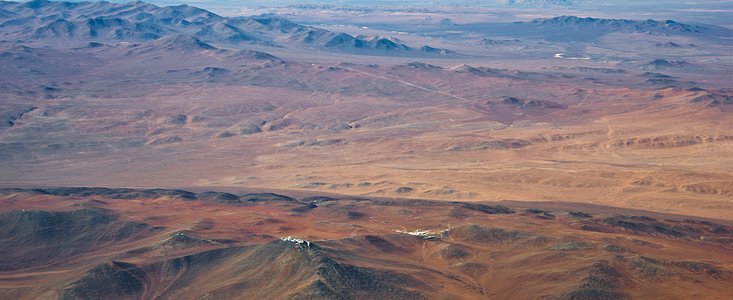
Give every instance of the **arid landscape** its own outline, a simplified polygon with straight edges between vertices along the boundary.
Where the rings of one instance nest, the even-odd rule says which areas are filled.
[[[529,298],[574,299],[676,298],[724,299],[732,292],[733,226],[673,215],[640,216],[638,212],[595,206],[582,206],[583,211],[568,210],[572,205],[525,203],[486,203],[378,198],[297,195],[290,196],[261,192],[192,192],[180,190],[146,190],[86,188],[59,188],[51,189],[2,189],[0,232],[3,298],[137,298],[141,299],[304,298],[368,299],[459,298]]]
[[[9,299],[619,299],[733,299],[733,22],[731,5],[714,1],[620,4],[610,1],[546,1],[442,2],[433,6],[411,1],[344,1],[337,4],[302,1],[235,3],[219,0],[197,7],[166,2],[0,2],[0,298]]]

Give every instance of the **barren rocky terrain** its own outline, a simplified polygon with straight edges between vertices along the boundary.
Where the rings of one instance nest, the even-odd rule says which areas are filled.
[[[259,191],[197,192],[157,189],[54,188],[48,189],[7,189],[0,191],[0,242],[3,248],[0,263],[0,295],[4,298],[59,298],[63,299],[136,298],[149,299],[250,298],[406,299],[437,298],[441,299],[516,298],[579,299],[685,298],[720,299],[730,296],[733,277],[733,229],[730,222],[616,209],[600,206],[573,207],[548,204],[437,201],[308,194],[283,195]]]
[[[659,18],[570,15],[577,2],[513,1],[509,8],[448,6],[439,8],[327,6],[246,7],[226,15],[187,5],[159,6],[142,2],[30,2],[0,2],[0,188],[0,268],[0,298],[266,298],[274,293],[283,298],[538,298],[561,299],[677,298],[725,299],[731,297],[733,197],[733,94],[733,28],[715,16],[697,21],[668,19],[672,12]]]

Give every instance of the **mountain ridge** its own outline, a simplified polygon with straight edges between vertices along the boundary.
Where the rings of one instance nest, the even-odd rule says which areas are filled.
[[[455,53],[446,49],[433,48],[429,46],[412,47],[392,37],[368,36],[356,36],[298,24],[278,16],[270,14],[246,17],[224,17],[206,10],[189,5],[159,6],[140,1],[121,4],[106,2],[57,2],[42,0],[35,0],[30,2],[0,2],[0,39],[21,41],[25,40],[39,42],[47,41],[74,43],[100,42],[111,44],[122,42],[141,43],[176,36],[188,35],[215,47],[223,46],[237,48],[243,45],[258,45],[276,47],[292,46],[310,48],[314,47],[322,50],[363,54],[412,53],[423,55],[447,55]]]

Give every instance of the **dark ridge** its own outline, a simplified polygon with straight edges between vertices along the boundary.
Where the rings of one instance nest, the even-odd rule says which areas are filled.
[[[693,104],[702,105],[708,107],[716,107],[724,105],[733,105],[733,95],[728,95],[720,93],[712,92],[707,92],[696,96],[689,101],[689,102]]]
[[[455,54],[455,52],[447,49],[441,48],[436,48],[429,46],[425,45],[421,47],[420,46],[419,50],[426,53],[444,55],[448,55]]]
[[[517,149],[526,147],[532,145],[532,143],[528,141],[524,140],[512,139],[505,139],[503,140],[494,140],[475,142],[460,143],[452,145],[445,150],[450,151],[465,151],[488,150],[500,150]]]
[[[195,50],[214,50],[207,42],[216,43],[239,44],[246,43],[280,47],[280,40],[303,43],[311,47],[352,51],[404,52],[411,51],[435,55],[452,55],[452,51],[425,46],[417,50],[394,38],[355,36],[297,24],[273,15],[226,18],[199,8],[184,5],[161,7],[140,2],[124,4],[113,3],[67,2],[54,3],[37,8],[31,12],[23,5],[6,5],[0,12],[0,17],[10,18],[14,36],[31,39],[62,38],[74,41],[130,41],[142,43],[132,47],[138,50],[171,49],[188,51]],[[276,60],[270,55],[249,53],[244,55],[249,58]]]
[[[276,131],[284,129],[297,124],[297,121],[296,121],[292,119],[284,119],[282,120],[276,121],[272,123],[267,127],[268,131]]]
[[[442,250],[441,253],[442,258],[448,260],[456,260],[465,258],[471,255],[471,250],[464,246],[457,244],[451,244]]]
[[[65,259],[97,248],[125,242],[147,236],[158,230],[144,223],[121,221],[116,221],[102,210],[92,209],[83,209],[72,211],[54,212],[25,210],[8,212],[0,214],[0,270],[12,270],[21,267],[28,267],[48,263],[61,263]]]
[[[185,272],[184,275],[189,274],[194,274],[202,272],[210,272],[212,266],[216,266],[222,263],[225,259],[248,252],[251,247],[239,246],[210,250],[190,255],[174,258],[145,267],[148,272],[161,272],[164,274],[173,275]],[[186,280],[179,282],[172,282],[173,286],[180,287],[186,287]],[[181,276],[185,279],[187,277]]]
[[[295,23],[283,18],[278,17],[273,14],[263,14],[263,15],[252,17],[251,20],[257,23],[260,28],[268,30],[276,30],[282,32],[291,32],[295,30],[301,30],[305,28],[305,27]]]
[[[295,199],[287,196],[273,193],[248,193],[241,196],[240,200],[250,202],[268,202],[272,201],[289,202],[299,202]]]
[[[443,68],[439,66],[429,64],[420,62],[409,62],[411,63],[407,63],[406,66],[411,67],[416,69],[425,70],[442,70]]]
[[[223,41],[234,44],[245,43],[257,43],[268,44],[267,42],[261,41],[253,35],[247,32],[245,32],[233,25],[220,22],[208,24],[201,27],[196,31],[195,36],[201,39],[214,42]]]
[[[671,42],[663,43],[657,43],[656,42],[655,47],[660,48],[680,48],[684,47],[682,45],[669,41]]]
[[[608,233],[612,232],[613,231],[605,227],[600,226],[588,225],[582,225],[579,227],[581,230],[597,232]]]
[[[323,257],[319,261],[316,271],[320,280],[305,290],[308,294],[312,293],[326,295],[334,295],[338,299],[425,299],[428,297],[416,291],[430,292],[432,288],[427,284],[412,276],[389,271],[366,268],[340,263],[328,257]]]
[[[702,274],[718,279],[733,279],[733,272],[725,271],[717,267],[707,263],[692,261],[672,261],[671,264],[676,267],[697,274]]]
[[[360,198],[350,198],[349,201],[363,201],[372,203],[373,205],[384,206],[397,206],[402,207],[425,206],[441,206],[445,204],[438,201],[425,200],[413,199],[378,199]]]
[[[511,71],[507,69],[499,69],[483,67],[475,67],[464,64],[451,68],[451,71],[455,72],[460,73],[470,74],[483,77],[498,77],[511,78],[515,77],[514,74],[511,74]]]
[[[400,247],[391,242],[388,241],[380,237],[372,235],[368,235],[364,237],[370,244],[374,246],[378,249],[383,252],[390,253],[405,253],[408,251]]]
[[[91,197],[89,196],[101,196],[112,199],[134,199],[149,198],[174,197],[186,200],[191,200],[196,199],[196,194],[187,191],[181,190],[159,189],[139,190],[124,188],[83,187],[58,187],[60,188],[36,189],[35,191],[46,194],[58,196]]]
[[[226,55],[227,58],[232,60],[249,59],[268,61],[279,62],[285,62],[279,58],[268,53],[264,52],[249,50],[237,50]]]
[[[451,229],[448,231],[448,235],[453,238],[476,244],[491,244],[509,242],[520,238],[527,235],[517,231],[510,231],[496,227],[484,227],[477,225],[469,225]]]
[[[638,258],[634,258],[629,261],[629,268],[636,273],[648,278],[668,276],[671,275],[671,272],[665,268],[663,262],[657,259],[645,256],[639,256]]]
[[[140,299],[145,289],[146,274],[143,270],[132,264],[112,261],[112,262],[100,265],[87,272],[84,276],[65,288],[61,291],[60,299],[95,299],[104,298],[108,299],[131,298]]]
[[[237,201],[240,197],[236,195],[230,193],[220,192],[209,191],[205,192],[196,194],[197,199],[213,201],[218,202]]]
[[[240,195],[239,196],[227,193],[211,194],[214,192],[210,192],[205,195],[207,200],[212,200],[221,203],[229,204],[234,205],[245,205],[254,203],[267,202],[283,202],[300,203],[295,199],[287,196],[271,193],[248,193]]]
[[[103,47],[108,46],[107,44],[96,42],[89,42],[86,47],[87,48],[99,48]]]
[[[524,109],[564,109],[568,107],[565,105],[549,101],[541,100],[524,99],[520,99],[515,97],[503,96],[498,101],[498,103],[504,105],[508,106],[512,106]]]
[[[172,234],[165,240],[159,244],[159,247],[165,248],[180,249],[192,247],[213,245],[218,244],[210,240],[192,236],[185,232],[181,231]]]
[[[539,209],[525,209],[523,213],[523,214],[528,215],[532,215],[540,219],[551,220],[556,219],[554,215],[548,211],[543,210]]]
[[[414,191],[414,189],[410,187],[406,187],[402,186],[404,187],[399,187],[394,190],[397,193],[403,194],[404,193],[410,193]]]
[[[36,195],[39,194],[47,194],[40,191],[41,190],[34,189],[14,188],[0,188],[0,193],[4,194],[19,193]]]
[[[728,280],[733,279],[733,272],[728,271],[708,263],[696,261],[678,261],[659,259],[646,256],[639,256],[626,261],[629,268],[635,272],[648,278],[667,278],[671,276],[689,276],[690,274],[703,275],[718,280]]]
[[[370,37],[362,36],[355,36],[345,33],[330,32],[322,29],[310,28],[305,28],[290,35],[291,39],[305,43],[325,48],[333,49],[359,51],[369,50],[373,50],[385,52],[400,52],[413,51],[414,49],[402,43],[395,39],[385,38],[377,36]]]
[[[651,234],[661,234],[676,237],[683,237],[687,235],[668,225],[657,221],[655,219],[647,217],[623,216],[616,216],[603,219],[603,222],[611,226],[642,233]]]
[[[262,132],[262,128],[260,126],[256,125],[250,125],[246,127],[240,129],[240,134],[245,135],[250,135]]]
[[[56,188],[27,189],[11,188],[1,188],[0,192],[7,193],[23,193],[42,194],[58,196],[83,197],[89,197],[98,196],[110,199],[152,199],[164,197],[171,197],[183,200],[203,200],[234,204],[241,204],[273,201],[298,203],[299,201],[290,197],[273,193],[249,193],[241,195],[242,196],[229,193],[209,191],[196,194],[188,191],[175,189],[141,189],[119,188],[91,187],[60,187]],[[323,201],[329,201],[335,199],[322,196],[304,198],[304,202]]]
[[[662,235],[675,238],[690,238],[701,241],[717,243],[723,245],[729,245],[733,239],[733,227],[728,226],[708,221],[690,220],[658,220],[653,218],[642,216],[632,216],[616,215],[616,216],[599,219],[585,219],[583,223],[579,228],[584,230],[609,233],[621,231],[630,231],[637,234],[656,235],[654,236]]]
[[[236,250],[215,250],[179,259],[177,263],[167,263],[168,274],[175,274],[181,270],[197,270],[207,272],[212,264],[216,265],[226,258],[226,263],[231,263],[233,257],[237,267],[246,270],[265,268],[270,272],[253,273],[226,287],[210,293],[214,298],[231,298],[242,294],[242,287],[254,283],[266,281],[271,282],[273,277],[281,279],[287,274],[287,278],[297,278],[302,282],[314,282],[307,286],[289,286],[297,294],[294,298],[363,299],[421,299],[426,297],[416,291],[432,291],[431,287],[413,276],[387,271],[355,266],[335,260],[331,255],[339,255],[338,251],[322,248],[312,243],[308,244],[280,240],[276,240],[264,245],[256,246],[250,251],[243,248]],[[179,285],[186,286],[184,281]],[[282,266],[273,269],[275,265]]]
[[[597,262],[589,268],[587,277],[583,281],[580,286],[563,296],[564,299],[593,299],[606,300],[629,299],[628,296],[617,291],[620,285],[620,279],[622,276],[620,272],[606,263],[604,262]]]
[[[493,206],[477,203],[450,202],[451,204],[458,205],[462,208],[474,211],[476,211],[488,214],[513,214],[514,212],[513,210],[507,207],[499,205],[495,205]]]
[[[662,21],[650,20],[652,19],[642,21],[619,19],[607,19],[586,17],[582,18],[575,16],[560,16],[546,19],[537,19],[530,22],[534,24],[547,25],[562,27],[585,28],[603,29],[610,30],[623,30],[633,32],[645,32],[658,34],[663,33],[696,33],[706,29],[704,26],[689,25],[670,20]]]
[[[576,218],[585,219],[592,218],[592,215],[588,213],[581,212],[575,211],[569,211],[568,214],[573,217]]]
[[[514,212],[512,209],[501,205],[489,205],[478,203],[460,202],[456,201],[448,202],[431,200],[411,199],[388,199],[374,198],[370,199],[366,198],[348,198],[343,201],[366,201],[379,206],[388,206],[411,207],[417,206],[436,207],[450,207],[458,209],[466,209],[480,212],[488,214],[513,214]]]
[[[704,231],[715,234],[726,234],[733,235],[733,227],[723,225],[707,221],[693,220],[683,220],[682,223],[691,224],[697,228],[701,227]],[[678,222],[674,221],[668,220],[668,222]]]
[[[63,212],[56,212],[25,210],[7,212],[0,214],[0,238],[10,238],[17,239],[18,245],[42,244],[49,240],[64,239],[63,235],[68,234],[71,230],[101,227],[108,225],[112,222],[112,218],[98,210],[88,209]]]
[[[148,42],[132,46],[131,51],[127,54],[142,54],[151,52],[164,50],[169,51],[175,51],[190,52],[206,50],[215,50],[219,49],[207,43],[206,43],[195,37],[184,34],[176,34],[174,35],[164,36],[158,39]]]
[[[662,59],[656,59],[642,66],[643,69],[656,70],[685,70],[689,69],[693,67],[693,65],[686,61],[679,60],[673,61]]]
[[[650,72],[646,72],[642,74],[639,76],[643,77],[655,79],[672,79],[676,77],[660,73]]]

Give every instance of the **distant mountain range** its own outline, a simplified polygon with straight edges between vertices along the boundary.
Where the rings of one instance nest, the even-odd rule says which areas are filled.
[[[531,7],[538,7],[559,6],[572,6],[580,4],[583,1],[577,0],[507,0],[505,4],[510,6]]]
[[[246,17],[224,17],[206,10],[186,5],[161,7],[140,1],[121,4],[106,2],[55,2],[43,0],[26,2],[10,2],[0,1],[0,41],[11,42],[52,42],[56,44],[85,45],[90,42],[107,44],[130,43],[143,43],[166,38],[188,36],[212,47],[241,49],[245,45],[286,48],[293,47],[326,51],[370,55],[409,56],[436,56],[459,55],[451,50],[426,46],[411,46],[394,37],[371,36],[357,36],[294,23],[276,15],[265,15]],[[681,35],[707,38],[713,42],[729,42],[733,34],[733,30],[714,26],[685,24],[674,21],[608,19],[571,16],[560,16],[523,22],[450,25],[450,30],[456,31],[475,32],[489,37],[499,34],[504,37],[536,38],[551,41],[591,41],[612,33],[644,33],[654,35]],[[509,0],[506,5],[571,5],[577,2],[572,0]],[[503,38],[499,39],[485,39],[486,45],[511,44],[520,40]]]
[[[536,38],[551,41],[591,41],[612,33],[639,33],[660,36],[692,36],[698,38],[703,38],[723,43],[727,43],[733,35],[733,30],[721,27],[710,25],[685,24],[671,20],[660,21],[656,20],[642,20],[612,19],[570,16],[560,16],[551,18],[542,18],[529,21],[506,23],[490,23],[468,24],[457,26],[450,30],[462,30],[480,33],[488,36],[519,37]]]
[[[558,17],[532,20],[531,24],[566,30],[571,29],[584,30],[589,28],[595,29],[634,32],[663,34],[698,33],[710,29],[704,26],[683,24],[672,20],[661,21],[651,20],[652,19],[642,21],[621,19],[613,19],[593,18],[589,17],[583,18],[575,16],[560,16]]]
[[[206,44],[232,46],[243,44],[254,44],[279,47],[298,46],[334,51],[368,54],[403,52],[424,55],[441,55],[454,54],[450,50],[428,47],[413,47],[393,38],[373,36],[353,36],[345,33],[335,32],[309,26],[300,25],[274,15],[265,15],[254,17],[224,17],[202,9],[186,5],[162,7],[139,1],[122,4],[105,2],[54,2],[41,0],[26,2],[0,2],[0,39],[8,41],[29,41],[52,40],[70,43],[86,42],[117,43],[122,42],[137,43],[169,38],[182,39],[181,35],[192,37]]]

